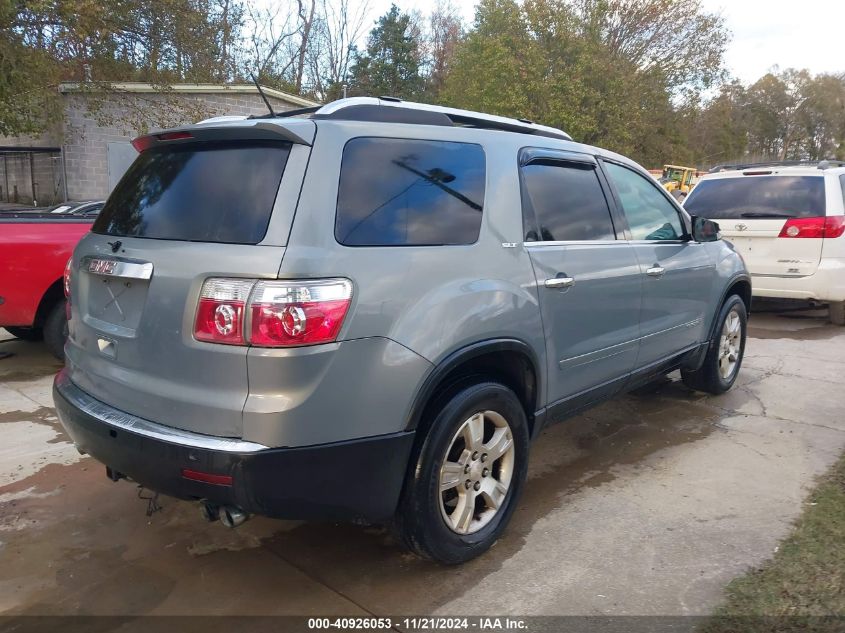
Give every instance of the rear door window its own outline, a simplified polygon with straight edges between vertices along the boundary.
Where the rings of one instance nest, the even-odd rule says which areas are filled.
[[[690,214],[715,219],[742,219],[792,217],[816,217],[825,215],[824,176],[744,176],[735,178],[722,178],[701,181],[693,190],[683,205]]]
[[[413,246],[470,244],[477,241],[481,224],[485,190],[485,156],[481,146],[468,143],[366,137],[351,139],[344,148],[340,176],[335,227],[335,237],[339,243],[350,246]]]
[[[92,227],[92,232],[114,236],[206,242],[257,244],[265,235],[290,149],[290,144],[251,141],[247,143],[207,143],[150,149],[140,154],[113,191]]]
[[[523,215],[525,222],[525,241],[581,241],[614,240],[615,236],[609,208],[593,165],[541,161],[531,163],[521,168],[523,203]]]

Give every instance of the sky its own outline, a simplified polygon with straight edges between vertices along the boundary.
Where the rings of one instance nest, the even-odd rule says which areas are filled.
[[[845,1],[839,0],[708,0],[701,0],[705,10],[723,15],[733,36],[725,55],[726,66],[731,75],[746,83],[752,83],[776,65],[781,68],[807,68],[814,74],[825,72],[845,72]],[[404,10],[418,9],[425,14],[434,3],[429,0],[394,0]],[[389,9],[392,0],[369,0],[372,21]],[[454,4],[461,9],[467,22],[473,19],[475,2],[471,0],[453,0]]]

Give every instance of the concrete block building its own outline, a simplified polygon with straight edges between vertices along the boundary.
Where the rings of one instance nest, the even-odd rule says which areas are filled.
[[[255,85],[224,85],[176,84],[165,86],[129,82],[109,84],[105,87],[92,87],[86,84],[64,83],[59,86],[63,116],[39,137],[0,137],[0,204],[44,206],[67,200],[79,201],[105,198],[134,159],[135,151],[130,142],[135,136],[220,115],[245,115],[266,113],[267,109]],[[279,112],[318,104],[306,99],[269,88],[263,89],[274,110]]]

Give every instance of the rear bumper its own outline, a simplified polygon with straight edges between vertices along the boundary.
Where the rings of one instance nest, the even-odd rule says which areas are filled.
[[[203,499],[221,505],[233,505],[249,512],[285,519],[382,520],[392,516],[397,505],[414,436],[411,432],[299,448],[269,448],[259,444],[180,431],[129,415],[96,400],[74,385],[63,370],[54,380],[53,395],[59,419],[78,448],[107,466],[149,489],[182,499]],[[181,469],[232,477],[232,485],[218,485],[184,479]]]
[[[837,258],[822,258],[816,272],[812,275],[801,277],[752,275],[753,296],[775,298],[827,301],[845,301],[845,259]]]

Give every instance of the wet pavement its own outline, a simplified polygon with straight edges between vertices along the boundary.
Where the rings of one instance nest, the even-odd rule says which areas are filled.
[[[718,603],[723,587],[732,578],[767,559],[788,530],[813,482],[845,448],[845,403],[839,395],[845,363],[845,329],[827,325],[824,310],[798,312],[776,308],[753,315],[745,362],[735,390],[719,398],[688,391],[675,375],[652,390],[622,397],[545,431],[532,450],[529,483],[507,533],[487,555],[460,567],[444,568],[403,552],[382,527],[287,522],[255,518],[236,530],[201,522],[196,505],[162,497],[162,510],[146,517],[147,503],[131,483],[107,481],[102,465],[75,452],[53,414],[50,392],[52,376],[59,367],[41,345],[13,340],[0,329],[0,350],[15,355],[0,362],[0,614],[286,614],[309,615],[487,614],[551,615],[706,614]]]

